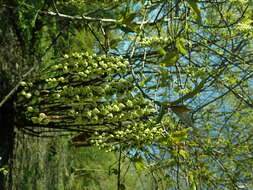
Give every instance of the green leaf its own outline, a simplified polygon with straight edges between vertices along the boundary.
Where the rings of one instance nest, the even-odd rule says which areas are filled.
[[[190,189],[188,190],[196,190],[197,189],[195,184],[193,183],[190,184]]]
[[[196,16],[196,20],[198,24],[199,22],[199,25],[202,21],[201,13],[200,10],[197,5],[197,1],[195,0],[188,0],[188,2],[190,6],[194,12]]]
[[[133,163],[137,173],[139,174],[142,173],[142,172],[145,168],[145,163],[143,158],[138,154],[136,154],[131,160]]]
[[[31,119],[34,124],[38,124],[39,122],[39,118],[35,117],[31,117]]]
[[[182,130],[178,131],[177,131],[173,133],[173,137],[181,137],[182,139],[186,139],[188,134],[190,130],[189,128],[185,129]]]
[[[176,47],[181,54],[185,55],[187,52],[187,50],[185,48],[181,38],[178,38],[176,41]]]
[[[166,51],[161,47],[159,47],[158,46],[157,51],[160,55],[166,55]]]
[[[141,80],[139,84],[141,86],[139,87],[144,87],[147,83],[151,81],[152,77],[153,76],[150,76],[146,77],[142,80]]]
[[[174,66],[179,58],[179,53],[177,49],[175,49],[165,55],[162,60],[159,64],[167,66]]]
[[[141,80],[139,84],[140,86],[142,89],[145,85],[145,80],[142,80],[142,82]]]
[[[189,153],[182,149],[179,150],[179,155],[183,157],[185,159],[189,158]]]
[[[138,174],[142,173],[142,171],[143,171],[145,167],[144,168],[145,165],[143,161],[137,161],[139,162],[135,162],[134,164],[136,171]]]

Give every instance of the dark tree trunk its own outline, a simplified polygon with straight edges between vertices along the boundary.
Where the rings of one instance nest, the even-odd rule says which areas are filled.
[[[30,58],[29,56],[34,53],[36,38],[35,34],[37,29],[41,29],[40,23],[36,23],[37,28],[32,31],[32,40],[28,41],[27,38],[26,33],[23,32],[19,18],[19,11],[23,14],[22,10],[18,8],[19,3],[15,0],[4,0],[0,2],[5,5],[0,7],[0,75],[0,103],[5,96],[9,93],[18,82],[21,78],[23,73],[27,72],[31,66],[35,62],[33,61],[29,62]],[[14,110],[13,101],[16,95],[12,95],[12,97],[0,107],[0,156],[2,159],[0,162],[0,169],[3,165],[7,165],[9,168],[9,172],[8,177],[4,176],[0,171],[0,190],[4,190],[4,185],[7,184],[7,190],[11,190],[12,180],[12,173],[11,173],[14,143],[14,124],[15,114]],[[30,45],[32,47],[27,47]]]
[[[9,169],[8,180],[8,182],[6,183],[7,176],[4,176],[2,172],[0,175],[0,189],[2,190],[6,189],[11,190],[12,180],[12,175],[11,171],[12,163],[14,139],[15,134],[14,131],[14,113],[12,101],[11,100],[7,102],[0,108],[0,157],[1,155],[2,159],[0,162],[0,167],[4,165],[7,165]],[[7,184],[7,188],[5,185]]]

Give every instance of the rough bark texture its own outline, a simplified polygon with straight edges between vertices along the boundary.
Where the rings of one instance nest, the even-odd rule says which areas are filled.
[[[1,162],[1,166],[6,165],[10,166],[11,167],[13,147],[14,138],[15,134],[13,128],[14,130],[14,115],[12,103],[13,102],[9,101],[1,108],[0,113],[0,153],[2,158]],[[1,172],[0,177],[0,190],[4,190],[5,188],[6,181],[5,180],[7,176],[4,176]],[[11,183],[12,185],[11,178],[11,168],[9,168],[9,173],[7,189],[11,189]]]
[[[16,84],[20,77],[20,68],[23,68],[23,65],[19,64],[23,61],[22,57],[18,35],[16,28],[14,11],[11,8],[3,6],[0,10],[1,19],[0,20],[2,24],[0,27],[0,34],[1,38],[0,43],[0,102],[4,99]],[[14,137],[14,119],[15,117],[13,107],[13,96],[10,96],[7,102],[4,103],[0,108],[0,156],[3,158],[0,162],[0,168],[4,165],[11,167],[13,147]],[[11,189],[11,168],[9,168],[9,175],[5,176],[0,172],[0,190]],[[3,4],[12,6],[13,1],[4,1]],[[3,186],[7,184],[7,186]]]

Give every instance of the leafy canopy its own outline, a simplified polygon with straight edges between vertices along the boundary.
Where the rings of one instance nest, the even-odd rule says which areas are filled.
[[[225,1],[204,1],[186,0],[184,1],[126,1],[100,2],[101,7],[96,6],[96,2],[76,1],[58,2],[43,9],[31,4],[38,16],[33,16],[36,22],[40,19],[44,24],[44,31],[40,30],[44,46],[48,46],[50,40],[46,40],[46,28],[55,38],[54,51],[47,52],[36,75],[29,80],[21,82],[16,102],[18,126],[26,131],[34,134],[41,128],[66,132],[78,132],[72,142],[77,146],[86,146],[95,145],[110,151],[115,150],[128,152],[138,172],[148,172],[153,175],[154,179],[162,183],[155,183],[155,188],[200,189],[252,189],[252,116],[251,112],[252,108],[252,5],[250,1],[235,0]],[[31,12],[20,9],[20,14],[25,15]],[[22,31],[32,32],[30,28],[22,27]],[[85,34],[94,40],[83,40]],[[87,10],[89,6],[94,7],[94,11]],[[28,18],[21,17],[22,22]],[[78,43],[85,46],[79,48]],[[62,48],[65,44],[69,48]],[[48,24],[53,22],[53,27]],[[57,37],[58,31],[61,38]],[[62,29],[66,27],[68,32]]]

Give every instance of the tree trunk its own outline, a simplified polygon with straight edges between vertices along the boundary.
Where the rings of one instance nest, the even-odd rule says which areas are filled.
[[[0,174],[0,189],[2,190],[6,189],[11,190],[12,180],[12,172],[11,174],[13,152],[14,138],[15,135],[14,130],[14,113],[12,100],[11,100],[7,102],[0,108],[0,155],[2,158],[0,166],[1,167],[7,164],[9,173],[8,172],[8,177],[3,175],[3,173]],[[8,180],[8,181],[5,180],[9,179]]]

